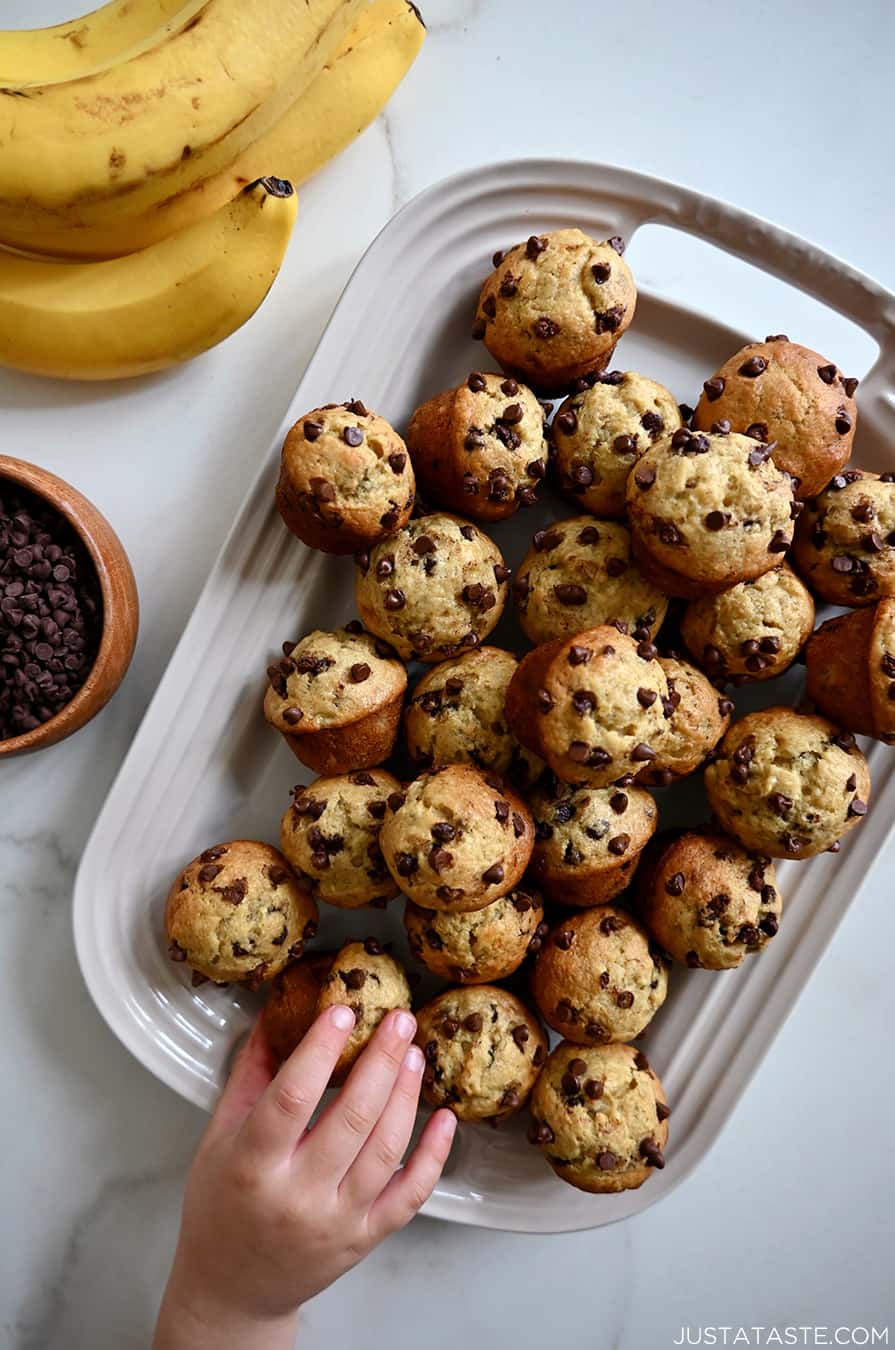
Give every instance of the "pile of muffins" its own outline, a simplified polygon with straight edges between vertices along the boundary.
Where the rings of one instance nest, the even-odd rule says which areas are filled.
[[[671,963],[721,972],[760,952],[780,929],[782,901],[773,861],[834,851],[868,811],[870,777],[856,734],[895,741],[895,477],[847,469],[856,427],[855,382],[825,358],[779,334],[743,348],[706,381],[695,410],[643,374],[609,368],[616,345],[633,320],[637,293],[620,238],[600,242],[566,228],[498,253],[478,299],[474,328],[499,370],[477,370],[412,413],[404,436],[358,400],[310,410],[286,437],[275,498],[286,526],[309,547],[354,558],[358,620],[287,642],[268,670],[263,715],[316,780],[297,787],[281,821],[280,848],[242,839],[209,847],[174,880],[165,915],[171,956],[201,981],[271,987],[263,1018],[272,1051],[285,1058],[328,1003],[348,1002],[357,1022],[333,1081],[340,1082],[388,1009],[412,1006],[412,978],[384,943],[361,934],[339,950],[307,950],[322,910],[384,908],[401,899],[411,956],[447,986],[415,1011],[425,1059],[424,1098],[465,1120],[497,1123],[531,1105],[529,1138],[563,1180],[592,1193],[635,1188],[664,1163],[669,1111],[659,1079],[636,1042],[665,1002]],[[514,577],[486,527],[534,504],[547,482],[570,504],[566,514],[535,533]],[[729,688],[775,679],[800,659],[807,663],[807,707],[779,704],[735,719]],[[658,792],[701,772],[709,804],[704,825],[658,834]],[[531,648],[521,657],[486,642],[510,603]],[[815,630],[815,597],[847,609]],[[407,663],[425,663],[410,693]],[[550,1051],[545,1024],[562,1038]]]

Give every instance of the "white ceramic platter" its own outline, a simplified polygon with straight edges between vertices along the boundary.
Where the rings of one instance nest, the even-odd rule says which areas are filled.
[[[867,330],[882,353],[859,390],[858,462],[873,469],[892,468],[895,437],[895,297],[842,263],[761,220],[685,189],[617,168],[553,160],[504,163],[454,177],[421,194],[398,214],[370,247],[345,290],[188,624],[93,832],[77,877],[74,916],[78,956],[91,995],[114,1032],[149,1070],[189,1100],[208,1110],[217,1097],[234,1043],[243,1035],[257,1004],[253,995],[209,985],[193,991],[183,970],[167,960],[161,920],[167,884],[184,862],[214,841],[241,836],[275,840],[291,784],[311,779],[260,716],[265,667],[284,641],[315,627],[335,627],[352,616],[352,563],[309,552],[285,531],[273,507],[273,491],[281,437],[299,414],[322,403],[358,396],[401,428],[417,403],[489,361],[468,335],[474,300],[494,250],[538,232],[574,224],[599,238],[618,233],[630,241],[642,224],[657,222],[702,238],[797,287]],[[638,1191],[604,1197],[584,1195],[558,1181],[524,1139],[524,1122],[499,1130],[463,1127],[446,1172],[426,1211],[433,1216],[502,1229],[538,1232],[587,1229],[635,1214],[675,1188],[713,1142],[815,965],[884,841],[895,810],[892,753],[876,745],[870,754],[874,785],[871,813],[838,855],[780,867],[785,906],[780,934],[761,956],[726,974],[674,970],[671,996],[642,1041],[673,1103],[667,1166]],[[721,361],[752,337],[642,288],[636,318],[612,364],[653,375],[689,403]],[[510,565],[518,564],[534,528],[573,509],[551,498],[493,531]],[[324,913],[324,936],[375,933],[403,942],[399,904],[385,914]],[[704,818],[699,785],[659,796],[663,823]],[[771,690],[737,699],[741,705],[799,699],[801,674],[792,673]],[[520,635],[506,616],[492,641],[522,650]],[[822,347],[822,339],[806,332],[792,335]],[[777,331],[780,316],[767,315],[767,331]]]

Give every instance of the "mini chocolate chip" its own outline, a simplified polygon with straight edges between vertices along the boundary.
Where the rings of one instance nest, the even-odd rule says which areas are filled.
[[[658,696],[656,691],[640,687],[637,691],[637,699],[639,704],[645,709],[650,707],[655,703]]]
[[[578,644],[574,644],[569,648],[568,659],[570,666],[577,666],[588,662],[591,654],[588,648]]]
[[[864,816],[867,812],[868,808],[865,802],[856,797],[849,803],[848,812],[848,816]]]
[[[620,455],[632,454],[636,452],[637,444],[637,437],[626,434],[622,434],[615,437],[612,444],[613,452]]]
[[[817,368],[817,373],[821,380],[827,385],[831,385],[836,377],[837,373],[837,367],[833,364],[828,364]]]
[[[735,708],[733,701],[727,698],[719,698],[718,703],[718,710],[721,717],[728,717],[734,712]]]
[[[627,850],[630,844],[630,834],[623,833],[610,839],[607,846],[610,853],[617,856],[623,855]]]
[[[596,1165],[603,1171],[613,1171],[618,1165],[618,1160],[615,1154],[608,1150],[603,1150],[596,1156]]]
[[[495,863],[488,868],[482,875],[482,881],[487,885],[495,885],[501,883],[504,879],[505,873],[503,865],[499,863]]]
[[[501,281],[499,288],[500,295],[505,298],[510,298],[516,295],[518,287],[516,279],[511,274],[507,273]]]
[[[624,254],[626,245],[624,239],[618,235],[613,235],[606,240],[605,242],[617,252],[620,256]]]
[[[676,897],[682,894],[686,885],[686,880],[683,872],[676,872],[667,879],[665,885],[665,889],[668,894]]]
[[[768,551],[774,553],[785,553],[789,548],[791,541],[784,533],[783,531],[778,529],[774,533],[771,540],[768,545]]]
[[[282,714],[283,719],[288,725],[292,726],[296,725],[302,720],[304,715],[302,710],[297,707],[293,706],[284,710]]]
[[[637,650],[637,655],[642,659],[649,662],[658,656],[658,649],[652,642],[646,641],[638,643]]]
[[[656,752],[648,745],[644,743],[639,743],[630,751],[630,758],[635,762],[646,762],[655,760],[657,757]]]
[[[351,680],[355,683],[361,683],[366,681],[369,677],[371,673],[371,667],[366,663],[360,662],[352,665],[350,669],[350,674]]]
[[[486,389],[487,383],[485,376],[479,372],[472,372],[467,378],[467,386],[471,392],[480,392]]]
[[[343,439],[348,446],[356,448],[360,446],[364,440],[364,434],[361,428],[357,426],[347,426],[343,432]]]
[[[713,402],[720,398],[724,391],[725,385],[724,377],[716,376],[704,382],[703,388],[708,401]]]
[[[532,546],[536,552],[547,552],[551,551],[560,545],[562,538],[558,531],[554,530],[542,530],[535,532],[532,538]]]
[[[212,881],[222,872],[223,868],[221,865],[213,864],[209,864],[202,867],[197,875],[200,882],[207,883]]]
[[[605,284],[609,279],[611,275],[611,268],[609,264],[604,262],[600,262],[592,265],[591,270],[594,280],[599,284]]]
[[[653,486],[656,480],[656,470],[650,465],[639,465],[634,472],[634,481],[638,488],[642,490],[646,490]]]
[[[580,606],[585,604],[587,600],[587,593],[584,587],[576,584],[562,583],[554,586],[553,590],[557,600],[560,604],[572,606]]]
[[[388,463],[394,473],[399,474],[405,466],[407,458],[406,454],[398,452],[393,452],[388,457]]]
[[[486,324],[484,320],[477,318],[473,323],[471,330],[471,336],[473,340],[480,340],[484,338],[486,331]]]
[[[842,384],[847,397],[853,398],[854,394],[859,383],[858,379],[854,377],[841,377]]]
[[[660,1148],[652,1138],[648,1138],[641,1141],[639,1148],[641,1154],[650,1166],[654,1167],[660,1170],[665,1167],[665,1158]]]
[[[346,972],[340,972],[341,979],[348,989],[355,990],[362,988],[366,981],[366,972],[359,968],[354,968]]]
[[[762,442],[767,443],[769,439],[769,432],[768,425],[763,422],[757,422],[750,425],[746,430],[746,435]]]
[[[311,442],[316,441],[323,432],[324,428],[323,423],[316,420],[309,419],[304,421],[303,426],[303,432],[306,439]]]
[[[852,429],[852,421],[850,416],[844,408],[840,408],[837,412],[834,425],[837,432],[841,435],[847,434]]]
[[[549,693],[543,689],[539,689],[536,698],[538,711],[545,714],[551,712],[554,705],[553,700]]]
[[[547,249],[547,243],[545,239],[532,234],[528,239],[526,243],[526,254],[528,258],[534,260]]]
[[[465,1029],[473,1033],[481,1031],[484,1023],[482,1015],[478,1012],[472,1012],[465,1017],[462,1024]]]
[[[754,355],[746,360],[738,369],[738,373],[748,378],[754,378],[760,375],[767,369],[768,363],[764,357]]]
[[[506,406],[498,419],[507,425],[515,425],[522,421],[524,413],[521,403],[511,403]]]
[[[387,591],[385,595],[384,604],[386,610],[395,611],[402,609],[406,603],[406,596],[403,590],[399,588],[395,588]]]
[[[496,301],[494,295],[488,295],[482,302],[481,308],[483,313],[489,318],[494,318],[496,314]]]
[[[729,518],[728,514],[719,510],[713,510],[706,515],[703,522],[708,530],[715,532],[722,530],[728,524]]]
[[[536,337],[542,340],[547,340],[557,335],[561,330],[561,326],[548,316],[540,316],[533,326],[533,332]]]
[[[772,811],[779,816],[784,816],[791,810],[794,803],[792,799],[780,792],[774,792],[768,796],[768,803]]]

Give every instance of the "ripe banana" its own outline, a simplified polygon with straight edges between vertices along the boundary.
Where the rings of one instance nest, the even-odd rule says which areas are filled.
[[[70,237],[66,255],[88,252],[91,228],[114,224],[126,235],[128,222],[203,179],[220,172],[271,128],[311,83],[337,49],[363,7],[364,0],[206,0],[189,22],[164,42],[97,74],[54,84],[0,88],[0,243],[30,251],[46,251],[41,237],[48,229]]]
[[[14,85],[19,88],[35,84],[49,84],[82,77],[104,69],[161,41],[189,21],[204,4],[203,0],[127,0],[112,0],[103,7],[72,21],[41,29],[0,31],[0,85]]]
[[[115,379],[151,372],[188,359],[208,349],[240,327],[261,304],[277,274],[295,222],[297,201],[292,185],[279,179],[265,179],[247,188],[225,207],[178,235],[133,255],[103,262],[78,263],[35,260],[0,251],[0,363],[37,374],[73,379]]]
[[[274,168],[298,186],[349,143],[378,115],[415,59],[423,43],[425,28],[417,8],[407,0],[374,0],[361,13],[336,55],[274,127],[223,172],[198,181],[192,188],[121,223],[114,221],[91,228],[89,241],[81,239],[78,256],[110,258],[151,245],[187,227],[232,199],[243,187]],[[43,230],[39,243],[32,240],[29,251],[64,256],[70,247],[71,231]]]

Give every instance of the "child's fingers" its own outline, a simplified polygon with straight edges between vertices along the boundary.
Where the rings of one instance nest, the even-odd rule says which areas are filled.
[[[431,1195],[438,1181],[448,1157],[456,1130],[457,1120],[451,1111],[443,1109],[436,1112],[428,1121],[417,1145],[404,1168],[393,1176],[370,1210],[367,1229],[373,1242],[377,1242],[408,1223]]]
[[[217,1105],[208,1130],[209,1135],[232,1131],[239,1127],[260,1098],[274,1076],[275,1068],[259,1016],[255,1021],[248,1038],[235,1059],[227,1082]]]
[[[349,1008],[336,1004],[318,1017],[298,1046],[283,1064],[246,1120],[243,1129],[247,1145],[271,1159],[291,1155],[305,1131],[326,1087],[354,1024],[354,1015]]]
[[[315,1162],[337,1186],[369,1138],[389,1099],[416,1026],[414,1017],[407,1011],[392,1011],[383,1018],[369,1044],[358,1058],[342,1091],[316,1124],[304,1147],[312,1151]]]
[[[419,1046],[411,1045],[406,1051],[402,1065],[388,1101],[370,1136],[340,1185],[340,1196],[352,1207],[367,1209],[381,1192],[401,1162],[412,1135],[425,1061]]]

